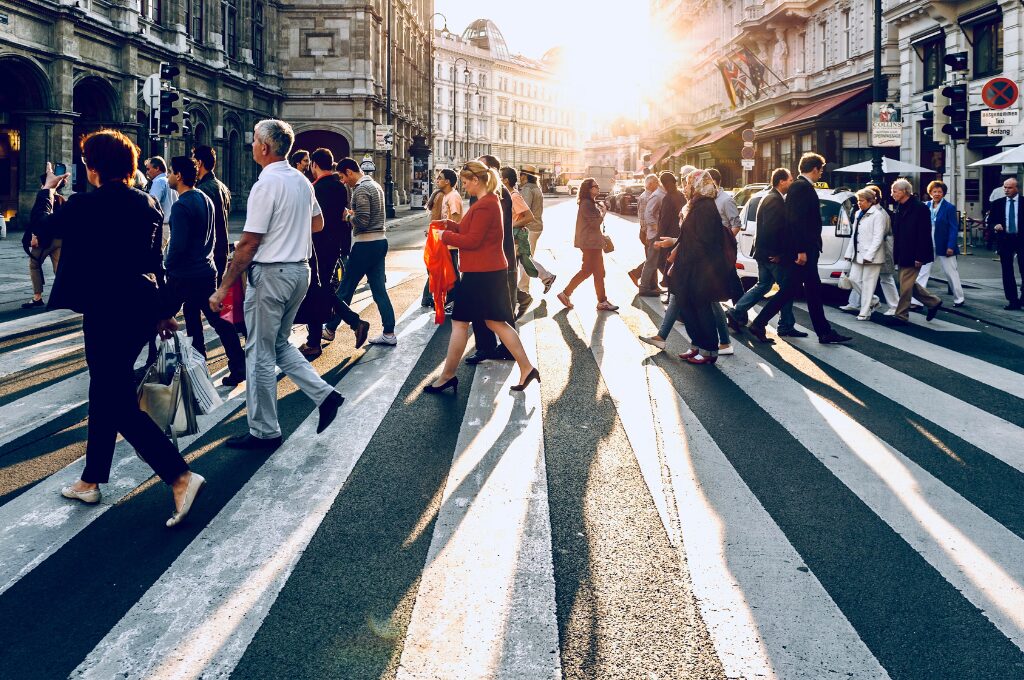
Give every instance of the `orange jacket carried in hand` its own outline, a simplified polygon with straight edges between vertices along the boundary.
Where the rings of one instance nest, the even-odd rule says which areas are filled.
[[[429,229],[424,249],[424,260],[429,276],[429,289],[434,299],[435,311],[435,324],[443,324],[445,317],[446,294],[454,287],[456,280],[455,270],[448,247],[442,242],[441,236],[445,228],[445,222],[432,222]]]

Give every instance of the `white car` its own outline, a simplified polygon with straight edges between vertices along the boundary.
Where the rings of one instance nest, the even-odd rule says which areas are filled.
[[[843,257],[852,234],[853,220],[857,206],[855,193],[844,189],[831,190],[818,184],[817,192],[820,203],[823,249],[819,257],[818,266],[820,280],[826,284],[837,285],[843,274],[849,272],[850,263]],[[744,204],[741,210],[741,230],[738,235],[737,271],[741,279],[752,279],[744,282],[748,287],[757,281],[758,273],[758,264],[751,256],[756,236],[756,212],[762,198],[767,195],[767,191],[760,191]]]

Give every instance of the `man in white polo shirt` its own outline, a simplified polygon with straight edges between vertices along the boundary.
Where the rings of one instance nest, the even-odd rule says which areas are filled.
[[[310,271],[308,260],[312,252],[312,233],[323,230],[323,219],[311,185],[301,173],[290,166],[286,160],[295,139],[291,125],[279,120],[262,120],[255,127],[252,148],[253,160],[263,168],[248,197],[246,222],[232,261],[219,288],[210,299],[211,309],[220,312],[225,295],[242,271],[249,270],[249,283],[243,305],[248,336],[245,347],[246,352],[248,432],[229,439],[226,445],[232,448],[274,450],[283,442],[277,415],[277,394],[276,365],[308,396],[317,403],[319,410],[318,434],[334,420],[344,398],[320,377],[289,339],[292,324],[309,285]]]

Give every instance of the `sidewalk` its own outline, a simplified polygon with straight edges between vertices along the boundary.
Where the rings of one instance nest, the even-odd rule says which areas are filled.
[[[15,312],[21,313],[20,305],[32,298],[32,289],[28,268],[28,259],[21,245],[22,232],[8,232],[7,238],[0,241],[0,314]],[[392,231],[404,231],[409,229],[425,227],[429,218],[429,210],[413,210],[406,206],[398,206],[396,210],[396,218],[388,220],[388,229]],[[235,240],[241,235],[245,217],[244,212],[236,212],[229,218],[229,234]],[[53,274],[50,261],[46,260],[43,267],[44,277],[44,300],[48,298],[50,287],[53,281]],[[26,310],[24,314],[30,314],[45,308],[38,308],[34,310]]]
[[[928,288],[942,297],[944,302],[943,311],[976,320],[1014,332],[1024,334],[1024,312],[1003,310],[1007,302],[1003,293],[1001,269],[997,253],[982,247],[972,247],[969,255],[959,255],[958,260],[958,268],[963,286],[966,302],[964,306],[957,308],[952,307],[952,297],[948,291],[948,284],[941,266],[933,266]]]

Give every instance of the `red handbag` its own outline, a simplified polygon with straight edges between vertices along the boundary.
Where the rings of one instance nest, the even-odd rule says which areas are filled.
[[[220,313],[221,318],[234,325],[244,323],[244,303],[245,289],[242,277],[238,277],[228,290],[223,302],[223,307]]]

